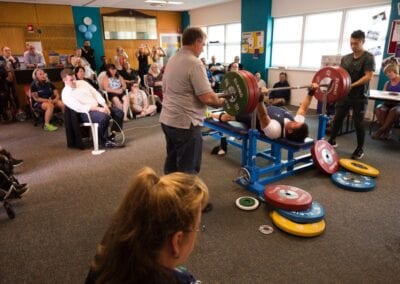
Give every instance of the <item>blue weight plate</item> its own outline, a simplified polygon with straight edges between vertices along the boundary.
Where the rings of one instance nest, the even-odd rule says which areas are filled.
[[[333,183],[342,188],[347,190],[359,192],[364,192],[369,191],[375,188],[376,184],[375,180],[373,178],[366,176],[360,175],[353,173],[345,171],[341,171],[334,173],[331,177]]]
[[[317,202],[313,201],[310,209],[303,211],[289,211],[280,209],[276,209],[279,213],[281,215],[294,222],[299,223],[314,223],[318,222],[323,219],[325,215],[325,211],[323,207]]]

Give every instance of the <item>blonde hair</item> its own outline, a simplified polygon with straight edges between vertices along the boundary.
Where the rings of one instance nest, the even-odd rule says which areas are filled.
[[[384,74],[386,74],[390,71],[392,71],[397,74],[399,74],[399,66],[396,64],[389,64],[385,66],[384,70]]]
[[[98,248],[96,256],[90,269],[97,274],[97,283],[108,283],[109,281],[125,283],[167,283],[168,273],[157,263],[157,257],[161,249],[172,235],[179,231],[187,232],[193,231],[199,213],[199,209],[204,207],[208,199],[208,188],[201,179],[196,176],[183,173],[173,173],[159,178],[152,169],[145,167],[138,172],[129,185],[128,190],[122,202],[114,216],[111,225],[107,231],[101,244]]]

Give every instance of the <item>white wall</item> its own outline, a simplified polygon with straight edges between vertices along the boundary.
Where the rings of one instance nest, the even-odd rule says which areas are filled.
[[[311,84],[315,71],[294,70],[290,69],[286,69],[270,68],[269,70],[267,84],[270,87],[279,80],[279,73],[283,71],[288,74],[288,80],[291,86],[306,85],[310,83]],[[306,94],[306,90],[302,89],[292,90],[291,97],[290,105],[300,106],[303,99]],[[366,118],[372,118],[374,102],[373,100],[368,102],[368,108],[366,114]],[[379,76],[375,75],[370,83],[370,89],[377,89],[378,77]],[[310,107],[310,108],[315,109],[317,108],[317,101],[314,99]]]
[[[241,0],[235,0],[230,2],[206,7],[192,10],[189,11],[190,19],[190,26],[204,26],[221,24],[241,22]]]
[[[391,3],[391,0],[343,0],[327,1],[305,0],[296,1],[294,0],[272,0],[272,17],[280,17],[318,12],[322,12],[335,10],[347,8],[362,7],[367,7],[367,6]]]

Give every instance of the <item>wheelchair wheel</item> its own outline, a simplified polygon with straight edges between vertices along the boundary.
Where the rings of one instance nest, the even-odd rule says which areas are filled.
[[[115,120],[111,119],[110,122],[109,126],[108,133],[110,133],[109,138],[119,145],[123,146],[126,142],[126,138],[124,133],[122,129]]]

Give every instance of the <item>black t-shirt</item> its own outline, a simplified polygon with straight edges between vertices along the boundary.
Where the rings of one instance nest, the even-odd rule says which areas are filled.
[[[275,91],[271,91],[269,95],[269,98],[282,98],[288,101],[290,100],[291,92],[291,90],[277,90]],[[281,82],[279,81],[273,85],[273,88],[284,87],[288,87],[290,86],[288,82],[287,81],[283,82]]]
[[[374,56],[370,53],[368,51],[364,51],[364,52],[359,58],[355,59],[353,53],[347,55],[342,58],[340,66],[344,68],[349,74],[351,78],[351,82],[355,82],[365,75],[365,72],[371,71],[375,71],[375,63]],[[369,87],[369,81],[363,85],[351,88],[351,89],[348,95],[349,98],[357,98],[361,99],[366,97]]]

